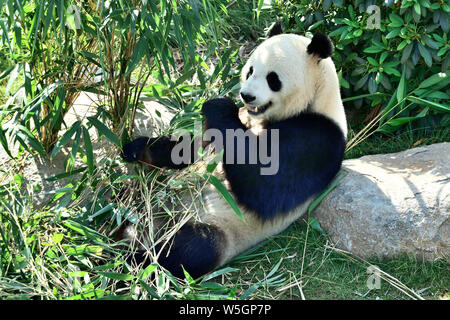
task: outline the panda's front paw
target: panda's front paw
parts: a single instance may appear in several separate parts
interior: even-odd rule
[[[167,136],[162,136],[154,138],[140,137],[125,145],[123,148],[122,156],[125,161],[130,162],[140,161],[148,165],[151,169],[158,168],[168,168],[181,169],[188,165],[184,163],[174,163],[172,160],[172,150],[178,142]]]
[[[124,145],[123,150],[121,154],[122,157],[125,161],[130,162],[140,161],[144,158],[148,148],[147,146],[149,145],[151,139],[147,137],[140,137]]]
[[[207,118],[214,118],[218,117],[222,118],[232,116],[237,118],[239,110],[235,103],[229,98],[224,97],[222,98],[218,98],[206,101],[203,105],[202,110],[203,115]]]

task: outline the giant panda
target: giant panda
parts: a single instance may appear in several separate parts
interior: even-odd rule
[[[277,143],[279,159],[276,174],[260,174],[264,164],[258,159],[256,163],[227,161],[227,154],[234,153],[234,161],[238,150],[247,161],[255,151],[246,141],[239,151],[236,146],[222,145],[224,153],[222,159],[223,177],[244,218],[239,217],[220,193],[211,188],[203,192],[203,207],[196,218],[188,221],[175,233],[170,244],[166,246],[158,245],[156,249],[159,253],[158,263],[178,278],[185,278],[184,270],[195,279],[226,263],[236,256],[267,238],[279,233],[304,214],[313,199],[328,186],[340,169],[344,153],[347,134],[346,118],[340,94],[337,74],[331,57],[333,46],[328,36],[316,32],[312,39],[294,34],[283,34],[278,23],[269,32],[269,37],[255,49],[242,69],[240,97],[244,105],[240,110],[230,98],[217,98],[205,102],[202,107],[205,128],[219,131],[225,135],[228,130],[251,129],[252,138],[259,139],[261,130],[266,130],[265,142],[269,144]],[[178,142],[164,136],[156,138],[140,137],[124,146],[122,155],[125,161],[143,163],[155,168],[184,169],[188,164],[176,164],[170,157]],[[136,261],[145,263],[145,250],[140,250],[132,257]],[[277,131],[276,142],[269,133]],[[130,231],[123,233],[126,238],[134,233]]]

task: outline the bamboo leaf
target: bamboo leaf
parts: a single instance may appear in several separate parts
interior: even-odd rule
[[[433,109],[437,111],[442,112],[449,113],[450,111],[450,106],[420,98],[413,96],[408,96],[406,99],[412,102],[428,106]]]
[[[15,132],[20,139],[19,138],[19,142],[31,153],[31,152],[27,146],[30,146],[36,151],[43,157],[45,157],[46,153],[42,145],[27,128],[21,125],[16,125],[15,129],[14,133]]]
[[[94,158],[92,144],[90,138],[89,132],[88,132],[87,128],[83,127],[83,138],[86,152],[86,156],[89,174],[91,174],[92,175],[94,171]]]
[[[212,175],[207,176],[209,175],[204,174],[204,178],[210,182],[219,192],[224,198],[239,217],[245,222],[245,218],[244,218],[242,213],[231,195],[219,179]]]
[[[9,149],[8,142],[5,134],[2,128],[1,123],[0,124],[0,142],[7,154],[12,158],[14,158],[11,153]]]
[[[72,137],[78,130],[81,124],[81,123],[80,119],[72,125],[70,129],[66,131],[63,135],[58,141],[52,151],[50,158],[53,159],[70,140]]]
[[[139,284],[147,291],[150,296],[156,299],[161,299],[160,297],[155,290],[146,283],[140,279],[138,279]]]
[[[135,276],[129,274],[110,272],[97,272],[101,275],[107,278],[109,278],[115,280],[129,281],[135,279]]]
[[[119,147],[121,146],[119,140],[115,134],[102,123],[97,119],[93,117],[88,117],[89,122],[102,134],[111,142],[115,144]]]

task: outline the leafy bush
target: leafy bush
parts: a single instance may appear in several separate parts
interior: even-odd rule
[[[123,129],[131,122],[141,94],[147,88],[155,98],[170,99],[170,104],[181,109],[195,96],[197,101],[192,107],[200,105],[200,97],[219,82],[223,85],[221,91],[231,90],[238,81],[227,82],[232,63],[238,51],[226,45],[221,29],[217,25],[217,10],[226,10],[222,5],[219,9],[212,3],[192,1],[147,1],[143,2],[130,0],[118,2],[76,1],[70,2],[38,0],[34,1],[4,1],[0,14],[0,26],[3,52],[6,47],[8,56],[6,71],[0,72],[0,80],[8,78],[8,87],[17,81],[25,92],[24,102],[18,104],[14,101],[3,106],[0,115],[0,142],[8,153],[11,142],[18,142],[25,149],[38,151],[41,157],[50,152],[53,158],[73,137],[75,152],[70,153],[72,161],[84,139],[86,151],[90,156],[87,129],[93,125],[112,142],[119,145],[129,137]],[[80,91],[90,91],[105,94],[105,107],[98,108],[98,115],[85,121],[78,121],[58,139],[64,115],[68,112]],[[186,84],[195,74],[200,82],[194,87]],[[92,81],[97,74],[103,76],[101,81]],[[92,165],[92,156],[87,159]],[[148,79],[153,81],[149,87]],[[99,116],[105,121],[98,121]]]
[[[96,41],[83,32],[79,34],[65,25],[66,21],[64,13],[67,9],[63,2],[47,1],[6,1],[2,7],[0,22],[3,48],[7,48],[8,66],[0,75],[0,79],[8,77],[8,84],[5,94],[8,95],[12,84],[18,81],[23,91],[19,91],[20,99],[3,106],[0,118],[0,136],[3,147],[8,151],[7,138],[18,142],[25,148],[31,147],[43,156],[47,152],[51,151],[56,142],[63,122],[63,118],[79,94],[81,90],[88,90],[88,82],[92,76],[95,66],[81,56],[79,52],[96,50]]]
[[[325,0],[320,2],[279,0],[272,8],[281,16],[287,31],[303,34],[319,31],[328,34],[331,38],[336,48],[333,58],[339,73],[344,101],[348,102],[346,108],[365,117],[374,118],[378,113],[384,125],[378,130],[386,132],[395,132],[407,123],[422,127],[444,126],[450,123],[449,110],[449,74],[450,58],[448,38],[450,7],[446,1],[412,0],[379,2],[374,0],[337,1]],[[397,119],[387,120],[395,115]],[[378,7],[370,7],[379,3]]]

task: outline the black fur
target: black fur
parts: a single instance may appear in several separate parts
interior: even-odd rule
[[[279,130],[279,171],[274,175],[260,175],[260,169],[265,166],[259,162],[255,164],[235,164],[224,163],[225,174],[237,201],[249,209],[253,210],[264,220],[272,218],[279,212],[286,213],[302,203],[310,197],[324,190],[340,169],[346,144],[343,134],[335,122],[325,116],[313,113],[303,113],[296,117],[277,122],[270,123],[266,126],[268,131],[275,129]],[[225,135],[226,129],[245,129],[236,114],[226,111],[237,109],[230,99],[215,99],[207,102],[203,105],[203,112],[209,127],[218,129]],[[246,138],[245,153],[246,161],[250,157],[249,153],[258,151],[252,150]],[[272,142],[268,139],[268,151]],[[224,149],[224,160],[228,151]],[[237,152],[235,143],[234,156]]]
[[[268,32],[268,38],[269,38],[276,35],[281,34],[283,33],[282,26],[280,21],[278,21],[273,24]]]
[[[128,162],[132,162],[140,160],[151,139],[147,137],[139,137],[131,142],[124,145],[121,156],[124,160]]]
[[[122,158],[128,162],[141,161],[149,163],[153,166],[161,168],[180,169],[187,167],[189,163],[175,164],[172,160],[171,155],[171,151],[179,141],[174,141],[166,136],[160,136],[162,137],[154,138],[140,137],[123,146]],[[191,152],[191,158],[189,162],[193,164],[196,153]],[[190,136],[185,138],[191,139],[193,137]]]
[[[271,90],[275,92],[277,92],[281,90],[282,86],[282,84],[276,72],[270,72],[266,77],[266,79]]]
[[[187,271],[189,275],[195,279],[217,267],[221,256],[221,248],[224,246],[225,238],[222,232],[213,226],[199,223],[195,224],[186,224],[175,235],[172,242],[168,243],[159,256],[158,263],[172,273],[175,277],[184,278],[183,268]],[[143,263],[144,267],[150,263],[146,256],[145,251],[141,250],[129,259],[128,264],[132,261],[138,264]],[[157,253],[162,249],[159,244],[155,249]]]
[[[307,53],[317,55],[319,58],[324,59],[330,57],[333,51],[333,45],[329,37],[326,35],[320,33],[316,33],[313,37],[310,44],[308,45],[307,49]]]
[[[254,67],[250,66],[249,70],[246,76],[246,81],[253,73],[253,68]]]
[[[220,230],[212,226],[198,223],[194,225],[188,224],[184,225],[178,232],[170,249],[169,255],[167,255],[167,249],[164,249],[159,258],[158,262],[175,276],[183,279],[184,275],[181,265],[193,278],[197,278],[206,273],[214,269],[218,264],[221,254],[221,249],[224,244],[225,239]]]

